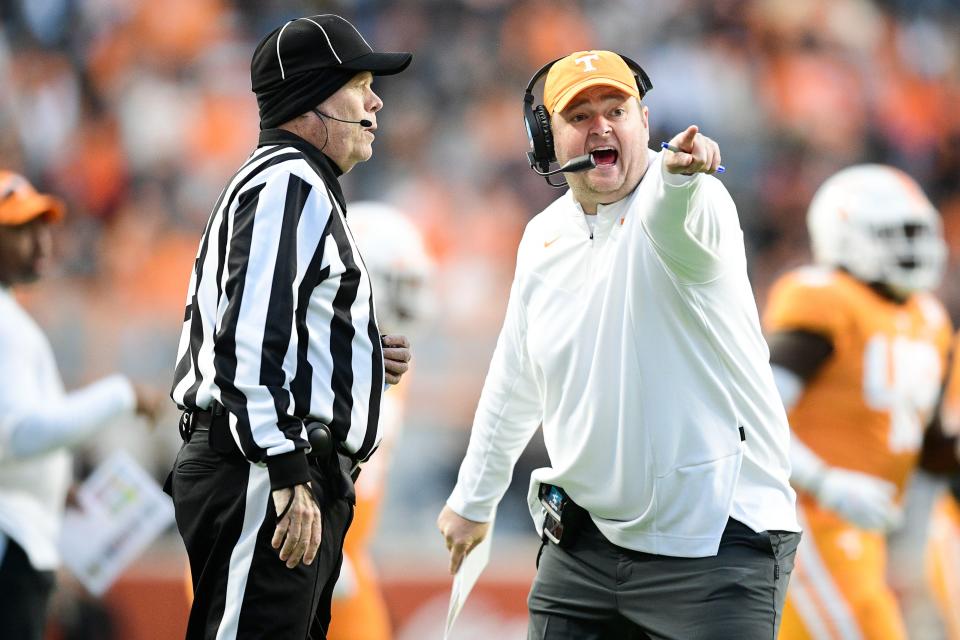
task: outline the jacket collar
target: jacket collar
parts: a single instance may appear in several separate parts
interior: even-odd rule
[[[283,129],[275,128],[262,130],[259,136],[258,147],[273,145],[282,145],[291,146],[302,152],[313,169],[319,174],[338,203],[345,216],[346,214],[346,202],[338,179],[343,173],[335,163],[312,144],[293,133]]]

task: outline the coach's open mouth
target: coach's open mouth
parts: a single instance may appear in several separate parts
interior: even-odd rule
[[[615,149],[609,148],[599,148],[591,151],[591,154],[597,166],[612,165],[616,164],[618,157],[618,153]]]

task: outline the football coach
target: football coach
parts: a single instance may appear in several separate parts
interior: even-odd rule
[[[734,202],[715,174],[720,165],[719,146],[692,125],[668,141],[673,150],[650,150],[648,111],[642,97],[653,85],[638,64],[610,51],[579,51],[546,66],[531,79],[523,105],[532,145],[531,162],[542,176],[551,162],[578,164],[584,171],[565,174],[570,188],[528,224],[521,241],[506,316],[485,382],[458,481],[437,522],[451,555],[451,571],[486,534],[492,514],[507,488],[515,461],[541,423],[551,466],[534,470],[527,500],[543,543],[529,600],[529,639],[774,639],[799,538],[794,493],[789,484],[788,426],[772,375],[747,272],[743,238]],[[534,107],[532,87],[545,74],[543,104]],[[575,159],[590,154],[586,166]]]
[[[376,323],[370,280],[349,229],[345,201],[337,178],[370,157],[382,102],[372,88],[374,77],[399,73],[411,63],[411,53],[376,53],[350,22],[332,14],[292,19],[261,40],[252,57],[251,77],[261,119],[259,145],[226,185],[203,233],[190,281],[171,397],[184,412],[180,424],[183,441],[170,481],[178,526],[188,553],[195,595],[185,636],[190,639],[237,638],[326,638],[332,590],[339,573],[344,536],[352,519],[356,470],[379,444],[378,418],[382,392],[406,371],[411,354],[404,336],[381,336]]]

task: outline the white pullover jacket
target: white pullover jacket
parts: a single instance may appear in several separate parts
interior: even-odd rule
[[[559,485],[590,514],[602,533],[616,545],[648,553],[685,557],[715,556],[729,516],[756,530],[798,531],[788,457],[789,427],[773,379],[747,272],[743,240],[735,205],[721,182],[709,175],[677,176],[664,172],[661,154],[649,151],[649,169],[637,188],[622,201],[599,206],[593,234],[569,190],[528,223],[519,248],[516,271],[505,319],[475,417],[469,447],[448,505],[466,519],[488,522],[508,486],[514,464],[537,427],[542,424],[551,466],[533,471],[528,500],[538,533],[542,533],[543,510],[537,497],[540,482]]]

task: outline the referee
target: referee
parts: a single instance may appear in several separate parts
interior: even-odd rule
[[[355,469],[377,449],[380,399],[386,383],[398,382],[410,358],[406,337],[379,336],[370,281],[347,223],[345,201],[337,178],[370,157],[381,99],[372,91],[373,76],[397,74],[410,64],[411,53],[376,53],[351,23],[335,15],[318,15],[291,20],[261,40],[251,62],[252,85],[258,101],[262,129],[258,147],[227,184],[213,210],[201,240],[190,283],[171,397],[184,412],[180,425],[185,442],[176,459],[170,485],[178,526],[189,556],[195,597],[189,619],[186,638],[325,638],[330,619],[330,600],[342,559],[342,542],[353,515]]]

